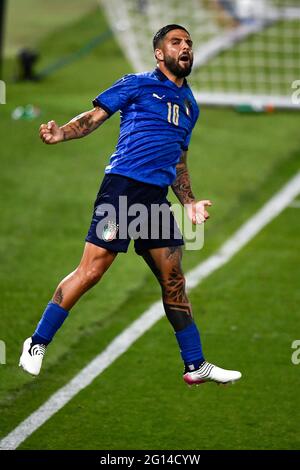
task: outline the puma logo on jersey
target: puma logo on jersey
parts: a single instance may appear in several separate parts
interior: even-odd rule
[[[162,99],[166,96],[165,95],[161,96],[161,97],[155,93],[154,92],[152,96],[156,98],[161,100]]]

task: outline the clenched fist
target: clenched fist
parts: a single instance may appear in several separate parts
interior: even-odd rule
[[[42,124],[40,127],[40,137],[43,141],[44,143],[49,144],[55,144],[64,140],[64,133],[62,129],[58,126],[56,122],[52,120],[53,121],[50,121],[46,124]]]

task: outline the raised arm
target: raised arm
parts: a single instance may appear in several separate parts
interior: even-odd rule
[[[73,139],[81,138],[89,134],[99,127],[110,115],[100,107],[96,107],[91,110],[83,113],[75,117],[69,122],[62,126],[58,126],[56,122],[52,120],[47,123],[40,126],[40,138],[47,144],[54,144]]]
[[[209,217],[208,213],[205,209],[206,206],[211,206],[212,204],[210,200],[202,200],[197,202],[191,188],[191,184],[190,177],[187,165],[187,151],[183,151],[179,162],[176,167],[176,178],[172,186],[173,191],[182,205],[184,205],[187,211],[189,217],[194,224],[199,223],[205,222]]]

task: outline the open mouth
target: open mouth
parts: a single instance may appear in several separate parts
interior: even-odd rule
[[[185,62],[189,62],[190,60],[190,58],[188,54],[184,54],[179,57],[179,61]]]

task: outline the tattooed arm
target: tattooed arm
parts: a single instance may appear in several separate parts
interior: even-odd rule
[[[42,124],[40,127],[40,138],[47,144],[55,144],[64,141],[83,137],[89,134],[96,129],[109,117],[108,113],[98,106],[93,109],[83,113],[75,117],[69,122],[63,126],[59,127],[55,121],[51,121],[46,124]]]
[[[192,192],[190,179],[189,172],[187,166],[187,151],[183,151],[179,162],[176,167],[176,178],[172,186],[173,191],[182,205],[186,204],[190,204],[195,201],[195,197]]]
[[[187,166],[187,151],[183,151],[179,162],[176,167],[176,178],[172,186],[173,191],[177,197],[181,204],[185,206],[189,217],[194,224],[199,223],[205,222],[209,215],[205,208],[206,206],[210,206],[212,205],[211,201],[207,200],[197,201],[192,191],[189,173]]]

